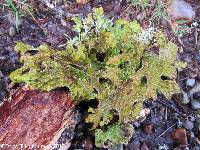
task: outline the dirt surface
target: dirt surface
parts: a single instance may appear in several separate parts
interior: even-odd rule
[[[183,104],[183,95],[179,94],[174,96],[173,101],[166,100],[161,94],[155,102],[149,101],[145,102],[144,105],[151,110],[151,114],[142,120],[131,122],[135,128],[135,133],[128,145],[119,145],[113,148],[113,150],[141,150],[149,149],[153,150],[158,149],[163,150],[168,149],[172,150],[176,148],[181,149],[200,150],[200,109],[196,109],[193,107],[194,99],[199,101],[200,106],[200,89],[198,86],[200,83],[199,69],[200,61],[200,4],[199,0],[188,0],[196,14],[195,18],[180,25],[171,26],[170,22],[163,19],[156,19],[152,21],[152,24],[157,27],[162,27],[168,38],[174,41],[180,46],[177,58],[187,63],[187,67],[178,73],[178,77],[177,81],[184,92],[190,101],[186,104]],[[124,1],[112,1],[104,0],[102,1],[94,0],[84,5],[80,5],[73,1],[69,1],[65,3],[61,2],[53,9],[46,7],[45,3],[39,1],[32,1],[32,5],[34,8],[34,16],[28,14],[20,19],[21,23],[19,27],[19,32],[10,37],[9,31],[11,27],[15,25],[15,18],[10,10],[6,7],[2,5],[0,11],[0,102],[8,98],[10,91],[21,85],[14,85],[10,84],[9,73],[20,66],[19,55],[14,51],[15,41],[22,41],[35,47],[43,43],[46,43],[55,48],[60,50],[64,48],[68,37],[73,37],[74,33],[71,31],[72,23],[69,19],[73,16],[78,16],[83,17],[95,7],[103,7],[107,16],[116,19],[122,17],[128,20],[137,19],[142,25],[144,27],[149,24],[148,15],[151,16],[151,12],[144,18],[139,18],[141,11]],[[89,106],[96,105],[96,102],[85,103],[83,102],[77,106],[77,110],[79,110],[78,123],[75,130],[76,131],[70,149],[84,149],[88,150],[93,149],[105,149],[103,148],[96,148],[94,144],[94,137],[89,132],[90,125],[84,123],[84,119],[87,114],[87,109]],[[187,138],[187,142],[181,146],[180,143],[173,139],[172,137],[177,128],[184,128],[187,136],[182,138]],[[185,31],[177,36],[174,29],[179,27],[183,27]],[[195,86],[189,86],[186,84],[188,79],[195,79]],[[197,25],[193,26],[196,21]]]

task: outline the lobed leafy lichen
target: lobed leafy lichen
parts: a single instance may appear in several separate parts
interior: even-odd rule
[[[102,8],[97,8],[85,18],[80,18],[76,17],[71,19],[75,22],[73,29],[78,35],[68,42],[65,50],[60,51],[52,49],[46,45],[42,45],[35,49],[18,41],[15,49],[21,53],[21,62],[23,62],[23,66],[10,74],[11,80],[15,83],[24,83],[31,88],[47,91],[64,86],[69,88],[74,99],[79,101],[84,100],[97,99],[99,104],[97,109],[89,108],[89,114],[85,121],[93,124],[93,129],[107,126],[108,131],[103,131],[99,129],[96,130],[96,140],[97,146],[101,146],[108,140],[113,141],[114,144],[119,143],[124,143],[128,142],[127,138],[117,132],[121,125],[135,119],[139,115],[143,102],[149,98],[156,99],[158,92],[163,93],[168,99],[175,93],[179,92],[179,88],[176,82],[176,68],[178,63],[179,69],[183,62],[176,61],[177,46],[165,38],[161,31],[153,31],[148,29],[144,30],[140,27],[140,24],[135,21],[129,22],[123,19],[116,20],[115,22],[105,17]],[[115,115],[120,116],[115,125],[110,125]],[[160,51],[155,54],[151,49],[156,47]]]
[[[111,147],[112,145],[116,145],[123,142],[123,143],[127,143],[131,137],[134,131],[133,126],[129,124],[122,124],[120,127],[118,124],[114,124],[108,127],[110,128],[106,131],[104,131],[100,129],[96,129],[95,133],[95,137],[102,137],[100,138],[96,138],[95,143],[96,146],[99,147],[103,145],[105,145],[105,147]]]

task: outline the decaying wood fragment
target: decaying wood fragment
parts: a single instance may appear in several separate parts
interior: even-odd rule
[[[19,89],[12,94],[10,101],[5,102],[3,106],[0,109],[0,144],[6,144],[4,148],[10,149],[12,145],[15,146],[15,149],[29,149],[33,147],[37,149],[42,149],[49,150],[58,147],[66,149],[70,147],[70,142],[73,137],[74,130],[76,122],[76,115],[73,111],[74,104],[70,97],[69,93],[62,90],[55,90],[48,92],[43,92],[35,90]]]

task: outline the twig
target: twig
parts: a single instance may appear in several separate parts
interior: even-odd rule
[[[167,118],[168,114],[168,109],[169,108],[165,107],[165,121],[167,121],[168,117]]]
[[[120,17],[122,17],[126,15],[126,13],[127,15],[129,10],[132,6],[133,5],[129,4],[127,8],[120,14]]]
[[[194,43],[196,48],[198,48],[198,35],[196,27],[194,30],[194,37],[195,35],[194,39],[195,37]]]
[[[47,34],[47,31],[41,27],[40,23],[38,23],[38,22],[30,11],[28,9],[28,11],[32,18],[43,32],[46,34]]]
[[[185,79],[191,78],[191,76],[187,76],[189,77],[186,77],[178,80],[180,81],[187,80]]]
[[[177,106],[181,111],[182,113],[180,114],[184,117],[190,114],[191,114],[191,112],[188,107],[185,106],[181,104],[179,99],[178,95],[175,95],[174,97],[174,101]]]
[[[168,128],[155,139],[155,141],[163,135],[170,129],[176,125],[176,123],[172,125]]]
[[[182,115],[184,114],[181,112],[176,108],[172,106],[166,102],[161,100],[157,100],[158,102],[168,107],[177,113],[177,114]]]

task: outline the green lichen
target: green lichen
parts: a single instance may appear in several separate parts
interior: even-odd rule
[[[17,42],[15,49],[16,51],[20,52],[21,56],[20,60],[25,64],[20,68],[10,74],[10,77],[13,82],[18,83],[24,82],[33,89],[38,89],[46,91],[49,91],[58,87],[69,87],[72,93],[73,98],[79,100],[83,98],[86,99],[91,99],[96,97],[94,92],[92,79],[88,73],[85,69],[88,65],[80,62],[84,60],[83,47],[80,46],[76,48],[78,52],[74,52],[70,54],[68,51],[56,51],[50,48],[46,45],[42,45],[37,48],[33,48],[30,46],[25,45],[21,42]],[[34,50],[36,54],[32,55],[29,54]],[[79,59],[81,59],[81,61],[75,61]]]
[[[96,129],[95,134],[96,139],[95,141],[95,145],[98,147],[102,147],[100,146],[105,145],[105,147],[110,147],[117,144],[122,143],[122,142],[127,144],[130,138],[134,131],[134,129],[132,125],[128,124],[122,124],[121,126],[117,124],[116,124],[109,126],[108,130],[104,131],[100,129]]]
[[[97,99],[99,104],[97,109],[89,108],[89,114],[85,121],[93,124],[93,128],[109,127],[107,131],[96,130],[96,140],[97,146],[102,146],[106,140],[110,140],[114,143],[126,143],[127,139],[125,136],[119,135],[117,131],[121,125],[137,118],[141,110],[143,102],[149,98],[156,99],[158,92],[163,93],[168,99],[175,93],[179,92],[179,88],[176,82],[176,66],[183,66],[181,62],[176,61],[177,46],[165,38],[161,31],[157,31],[152,28],[146,30],[142,30],[139,23],[136,21],[129,22],[123,19],[120,19],[114,22],[105,17],[102,8],[97,8],[85,18],[81,18],[73,17],[74,24],[73,29],[78,35],[68,42],[65,50],[60,51],[52,49],[46,45],[42,45],[38,48],[34,48],[18,42],[15,48],[21,55],[21,60],[23,66],[10,74],[11,80],[15,83],[24,83],[31,88],[40,90],[49,91],[58,87],[68,87],[74,99],[78,101],[83,100]],[[111,125],[116,115],[120,117],[115,123],[116,127]],[[153,47],[158,49],[159,53],[157,54],[151,51]]]

